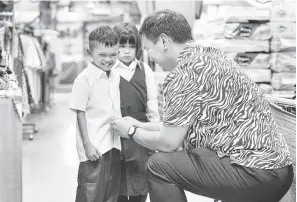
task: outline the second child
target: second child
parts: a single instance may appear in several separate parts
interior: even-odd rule
[[[115,26],[115,29],[119,38],[119,44],[118,61],[114,68],[121,76],[120,82],[121,112],[123,117],[128,116],[132,117],[142,122],[155,121],[159,121],[157,94],[153,72],[149,66],[141,62],[136,59],[140,51],[141,43],[137,28],[133,25],[126,23]],[[147,180],[145,172],[145,166],[149,156],[153,152],[129,139],[122,139],[121,174],[121,182],[118,202],[145,202],[147,197],[148,189]]]

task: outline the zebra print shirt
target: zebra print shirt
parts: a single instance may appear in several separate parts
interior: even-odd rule
[[[168,126],[189,126],[186,137],[184,141],[184,149],[192,149],[202,147],[216,151],[219,157],[229,156],[232,163],[238,164],[243,166],[262,169],[274,169],[283,167],[292,164],[288,146],[284,138],[277,127],[276,123],[273,119],[267,102],[257,86],[241,69],[236,63],[220,51],[214,48],[195,45],[190,45],[182,51],[178,59],[177,66],[167,76],[163,85],[164,99],[164,124]]]

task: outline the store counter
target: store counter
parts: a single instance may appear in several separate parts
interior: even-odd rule
[[[14,99],[8,98],[0,98],[0,156],[0,202],[22,202],[22,123],[13,100]]]

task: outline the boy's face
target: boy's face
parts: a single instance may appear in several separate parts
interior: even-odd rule
[[[89,54],[91,55],[96,66],[97,66],[104,71],[110,71],[114,64],[117,58],[118,45],[110,46],[104,46],[106,45],[98,42],[95,42],[93,45],[91,50],[88,50]]]
[[[125,64],[127,64],[131,62],[131,61],[135,59],[136,55],[136,46],[128,43],[124,44],[120,44],[119,47],[118,55],[118,59]]]

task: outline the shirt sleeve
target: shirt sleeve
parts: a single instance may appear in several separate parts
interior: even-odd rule
[[[192,125],[195,120],[200,117],[201,107],[201,97],[197,83],[190,78],[186,75],[174,75],[172,76],[168,76],[165,80],[163,87],[164,97],[164,116],[163,121],[165,126],[188,126]]]
[[[160,121],[160,118],[158,110],[158,106],[157,91],[154,75],[153,71],[151,69],[148,65],[144,64],[144,66],[146,77],[147,95],[147,107],[146,114],[148,118],[151,122],[155,122]]]
[[[82,111],[86,111],[87,106],[88,102],[89,94],[89,86],[87,78],[82,76],[75,79],[72,89],[71,96],[70,94],[69,108],[74,111],[78,111],[76,110]]]

